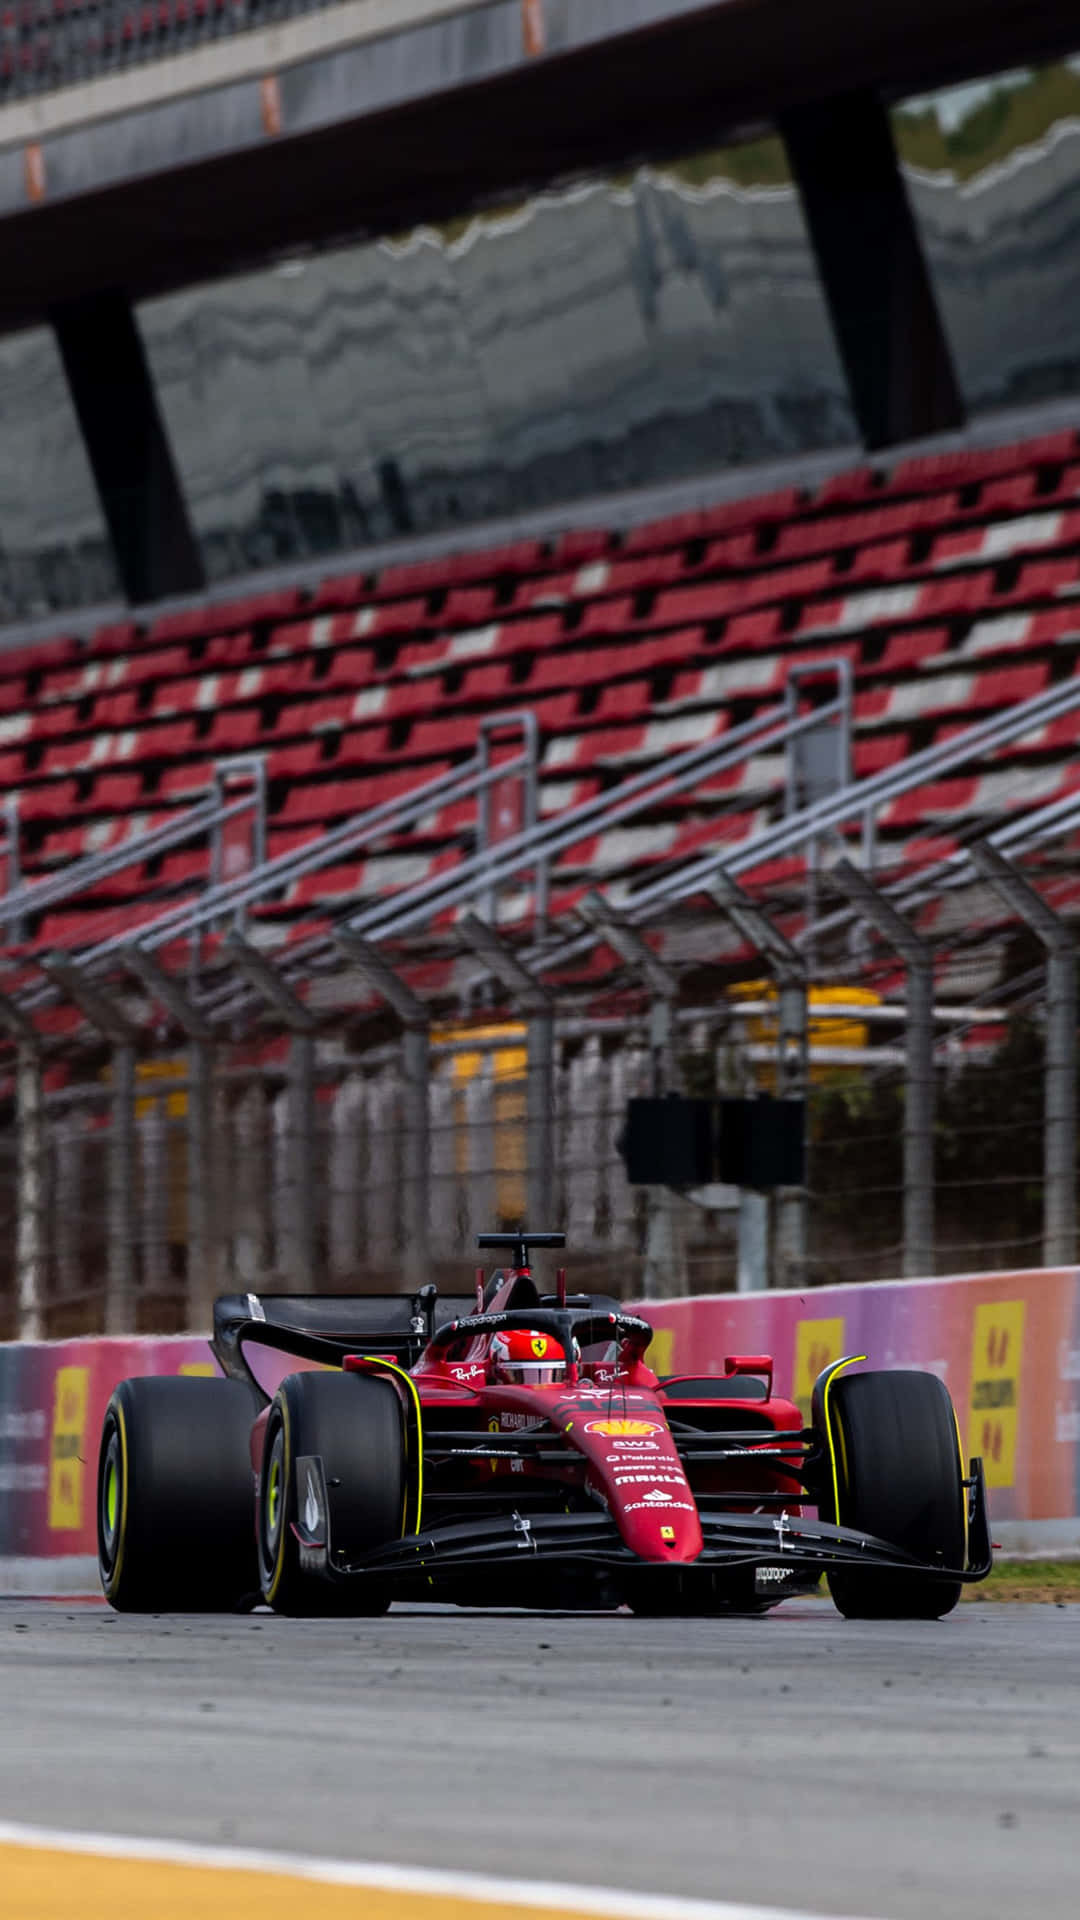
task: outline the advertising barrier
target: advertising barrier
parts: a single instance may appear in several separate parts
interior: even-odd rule
[[[1080,1271],[1071,1268],[1030,1270],[917,1281],[886,1282],[811,1291],[709,1296],[641,1304],[657,1331],[648,1359],[659,1372],[723,1372],[726,1354],[771,1352],[776,1362],[776,1389],[793,1397],[808,1421],[812,1384],[823,1366],[842,1355],[866,1354],[872,1367],[927,1369],[943,1378],[957,1408],[965,1454],[984,1458],[994,1536],[1006,1549],[1019,1553],[1080,1552]]]
[[[0,1592],[97,1591],[96,1550],[96,1476],[98,1443],[105,1407],[117,1382],[131,1374],[218,1374],[205,1339],[183,1338],[84,1339],[52,1343],[0,1345]]]
[[[817,1291],[707,1296],[642,1304],[656,1331],[649,1358],[658,1371],[721,1373],[728,1353],[772,1353],[778,1389],[793,1396],[807,1420],[813,1379],[829,1359],[865,1352],[873,1366],[927,1368],[943,1378],[956,1404],[966,1454],[981,1454],[986,1467],[994,1535],[1010,1552],[1080,1552],[1080,1270],[1062,1269],[870,1284]],[[180,1337],[0,1345],[0,1592],[97,1591],[95,1515],[97,1445],[105,1406],[117,1381],[131,1374],[217,1374],[206,1340]]]

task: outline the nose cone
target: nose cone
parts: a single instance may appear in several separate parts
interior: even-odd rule
[[[626,1545],[640,1558],[654,1562],[690,1562],[702,1552],[703,1542],[698,1511],[660,1404],[649,1394],[636,1392],[619,1397],[625,1401],[619,1413],[594,1413],[595,1403],[577,1408],[563,1404],[559,1421],[568,1437],[590,1461],[590,1483],[605,1502]]]
[[[620,1503],[611,1502],[611,1510],[625,1543],[641,1558],[652,1561],[688,1562],[695,1560],[702,1551],[703,1539],[696,1504],[688,1486],[684,1492],[675,1487],[662,1486],[640,1492],[640,1498],[625,1498],[626,1493],[641,1490],[622,1487],[616,1490],[622,1497]]]

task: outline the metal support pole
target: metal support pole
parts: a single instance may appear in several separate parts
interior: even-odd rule
[[[907,975],[906,1074],[903,1147],[904,1172],[903,1227],[903,1269],[905,1278],[932,1275],[934,1262],[934,1192],[933,1137],[935,1099],[934,1076],[934,986],[932,949],[868,879],[845,859],[832,870],[838,884],[855,907],[904,961]]]
[[[286,1113],[286,1182],[283,1245],[278,1251],[278,1262],[285,1268],[291,1284],[303,1291],[313,1291],[317,1280],[317,1201],[319,1165],[315,1092],[315,1040],[318,1022],[262,954],[233,930],[221,944],[245,978],[292,1034],[287,1074]]]
[[[971,848],[972,862],[1008,908],[1036,933],[1047,952],[1046,975],[1047,1011],[1045,1035],[1044,1120],[1043,1263],[1050,1268],[1076,1264],[1076,1183],[1077,967],[1075,944],[1068,927],[996,847],[984,841]]]
[[[16,1073],[17,1153],[17,1212],[16,1245],[17,1336],[23,1342],[43,1338],[46,1277],[46,1147],[40,1052],[34,1039],[21,1039],[18,1044]]]
[[[286,1158],[290,1204],[288,1208],[288,1237],[283,1260],[291,1283],[305,1293],[316,1290],[316,1196],[319,1160],[316,1151],[317,1119],[315,1095],[315,1038],[312,1031],[294,1031],[290,1043],[287,1071]]]
[[[527,1019],[527,1119],[528,1153],[527,1202],[530,1225],[537,1231],[541,1222],[552,1218],[555,1204],[554,1157],[554,1008],[550,995],[533,973],[522,964],[494,930],[472,913],[462,919],[459,930],[472,950],[482,959]]]
[[[213,1228],[215,1159],[213,1145],[214,1051],[211,1041],[191,1038],[187,1051],[188,1077],[187,1110],[187,1317],[190,1330],[208,1332],[212,1325],[214,1299],[219,1289]]]
[[[526,1100],[527,1137],[527,1212],[530,1220],[552,1219],[554,1204],[554,1017],[550,1009],[531,1014],[527,1023],[527,1077]]]
[[[805,1103],[808,1084],[808,973],[806,960],[731,876],[721,873],[710,881],[707,891],[742,936],[765,958],[778,982],[776,1089],[778,1098]],[[775,1258],[776,1284],[797,1287],[805,1283],[808,1251],[808,1196],[805,1186],[780,1188],[775,1191]],[[767,1248],[762,1251],[768,1228],[758,1216],[759,1209],[743,1207],[740,1214],[739,1289],[749,1290],[754,1270],[768,1270]]]
[[[213,1145],[214,1035],[210,1025],[159,961],[136,944],[126,949],[122,957],[127,968],[175,1020],[188,1038],[187,1145],[187,1324],[191,1331],[208,1332],[212,1323],[213,1304],[219,1287],[214,1232],[214,1194],[215,1160]]]
[[[134,1043],[126,1040],[113,1043],[111,1064],[112,1086],[112,1108],[108,1161],[109,1226],[108,1231],[107,1282],[104,1324],[105,1335],[129,1334],[136,1331],[135,1252],[137,1229],[135,1213],[135,1076],[136,1056]]]
[[[579,905],[578,912],[624,962],[644,980],[650,993],[649,1032],[652,1095],[657,1098],[678,1090],[675,1008],[679,996],[676,974],[655,955],[640,932],[629,924],[600,893],[593,891]],[[684,1295],[689,1288],[682,1214],[683,1203],[677,1193],[661,1185],[646,1189],[648,1210],[643,1285],[648,1299]]]
[[[78,1005],[86,1018],[111,1044],[112,1105],[108,1161],[108,1238],[104,1330],[107,1335],[127,1334],[136,1331],[136,1248],[138,1240],[136,1197],[135,1079],[137,1028],[108,988],[91,979],[80,966],[65,956],[53,953],[38,962],[44,975]]]
[[[405,1230],[405,1268],[410,1281],[421,1283],[427,1278],[430,1246],[431,1202],[430,1094],[430,1019],[427,1007],[395,971],[374,943],[346,930],[337,931],[338,944],[356,964],[369,988],[390,1006],[402,1023],[403,1138],[400,1169]]]
[[[39,1037],[28,1016],[7,995],[0,993],[0,1026],[17,1044],[16,1081],[17,1174],[16,1265],[17,1337],[23,1341],[43,1338],[47,1255],[46,1242],[46,1140]]]

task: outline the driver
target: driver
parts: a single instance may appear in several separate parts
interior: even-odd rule
[[[563,1383],[567,1376],[566,1354],[562,1344],[550,1334],[514,1327],[494,1334],[490,1346],[491,1375],[492,1381],[533,1386],[546,1386]]]

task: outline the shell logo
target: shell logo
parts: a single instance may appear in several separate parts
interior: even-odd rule
[[[609,1418],[586,1422],[583,1431],[613,1437],[645,1437],[661,1433],[663,1429],[658,1423],[646,1420],[629,1418]]]

